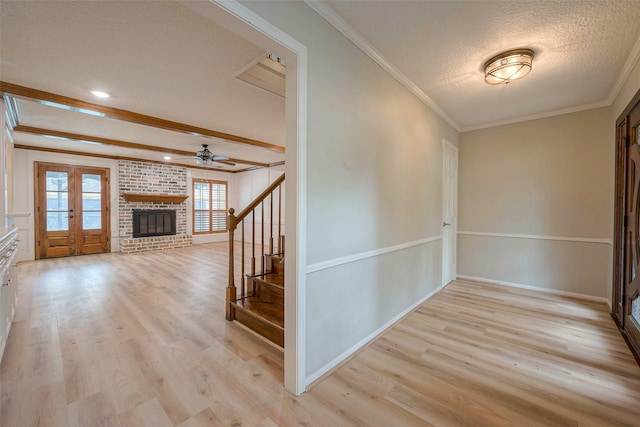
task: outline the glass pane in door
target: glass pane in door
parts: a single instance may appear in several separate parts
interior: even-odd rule
[[[68,191],[68,175],[66,172],[62,172],[46,171],[46,191]]]
[[[640,298],[635,298],[637,299],[632,300],[631,307],[631,315],[640,326]]]
[[[68,230],[68,212],[69,208],[68,203],[68,174],[64,172],[47,171],[45,176],[46,188],[46,227],[47,231],[63,231]]]
[[[102,217],[101,213],[102,209],[101,190],[101,176],[94,174],[82,174],[82,226],[83,230],[97,229],[101,229],[102,227],[101,221]]]
[[[47,231],[64,231],[68,230],[68,212],[47,212]]]

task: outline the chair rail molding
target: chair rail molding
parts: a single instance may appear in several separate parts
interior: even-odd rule
[[[442,234],[425,238],[392,246],[377,249],[345,256],[307,265],[306,272],[308,274],[342,265],[385,254],[417,246],[424,245],[424,244],[441,240],[443,236]]]
[[[610,245],[614,244],[610,239],[602,238],[578,237],[558,236],[540,235],[505,233],[485,232],[463,231],[458,231],[457,235],[465,235],[508,238],[521,239],[548,240],[553,241],[579,242],[582,243],[605,244]]]

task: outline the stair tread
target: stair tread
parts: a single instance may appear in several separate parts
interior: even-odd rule
[[[283,305],[262,301],[254,297],[247,297],[234,302],[238,307],[254,314],[263,319],[268,321],[281,328],[284,328],[284,310]]]
[[[264,275],[256,276],[254,279],[258,280],[269,285],[275,286],[283,289],[284,287],[284,279],[282,275],[279,275],[268,274]]]

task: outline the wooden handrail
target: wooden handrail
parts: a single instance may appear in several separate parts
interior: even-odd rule
[[[227,229],[228,231],[232,231],[236,229],[238,223],[247,216],[270,194],[285,180],[285,175],[284,173],[279,177],[270,185],[236,216],[234,215],[235,211],[232,207],[229,211]]]

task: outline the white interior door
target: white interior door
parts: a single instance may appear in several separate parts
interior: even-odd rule
[[[455,279],[456,273],[456,245],[457,223],[457,188],[458,166],[458,148],[443,138],[443,236],[442,259],[442,286],[446,285]]]

